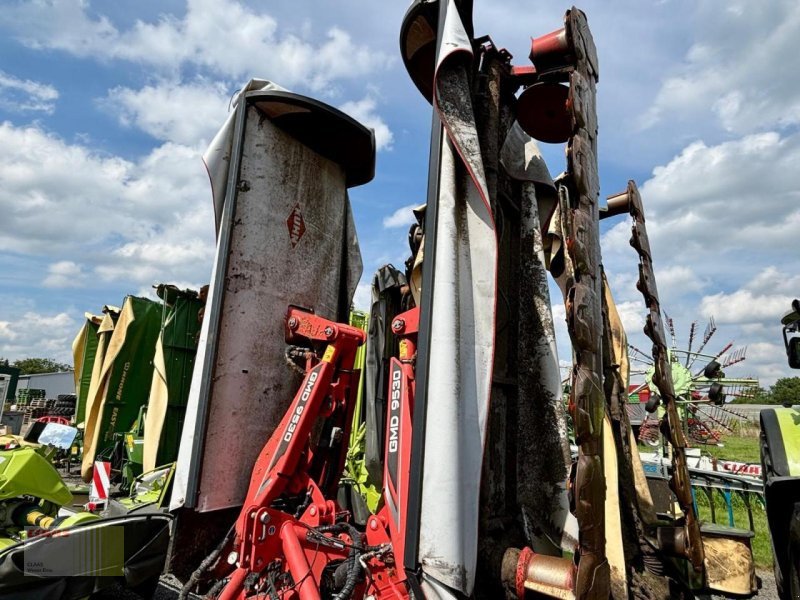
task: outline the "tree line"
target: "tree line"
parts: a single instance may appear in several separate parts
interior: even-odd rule
[[[20,369],[20,374],[23,375],[58,372],[63,372],[71,370],[72,366],[68,364],[57,362],[56,360],[48,358],[37,358],[31,357],[29,358],[19,359],[12,362],[7,359],[0,358],[0,365],[10,366]]]
[[[773,385],[768,388],[759,387],[753,397],[741,398],[736,398],[732,403],[759,404],[800,404],[800,377],[795,377],[779,378]]]

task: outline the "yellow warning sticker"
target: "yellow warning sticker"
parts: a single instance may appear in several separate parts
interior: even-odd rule
[[[333,358],[335,353],[335,349],[333,345],[329,345],[326,349],[326,350],[321,361],[329,363],[333,361]]]
[[[404,360],[410,358],[409,356],[408,341],[403,339],[399,344],[399,359]]]

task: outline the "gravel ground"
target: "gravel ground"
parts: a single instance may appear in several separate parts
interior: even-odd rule
[[[772,571],[758,571],[757,574],[762,580],[762,586],[757,597],[764,600],[779,600],[774,575]]]

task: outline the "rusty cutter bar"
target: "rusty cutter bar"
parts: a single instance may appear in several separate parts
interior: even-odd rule
[[[655,363],[653,381],[659,390],[666,412],[666,419],[662,423],[662,432],[671,445],[673,450],[670,486],[676,496],[683,514],[679,527],[658,527],[658,543],[663,552],[688,558],[696,571],[701,572],[704,564],[704,554],[698,519],[693,506],[690,481],[685,455],[686,441],[681,427],[668,357],[668,353],[650,247],[641,199],[636,184],[630,180],[625,191],[608,199],[609,208],[626,206],[633,220],[631,244],[639,256],[639,280],[637,286],[643,296],[648,309],[648,314],[644,332],[653,343],[652,355]]]

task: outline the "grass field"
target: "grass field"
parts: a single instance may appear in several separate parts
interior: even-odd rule
[[[703,450],[716,458],[749,463],[760,463],[759,439],[755,435],[744,436],[729,435],[723,437],[721,446],[702,446]],[[751,495],[751,507],[755,536],[752,541],[753,553],[757,567],[768,569],[772,567],[772,552],[763,498]],[[741,494],[733,494],[731,503],[733,509],[734,525],[739,528],[750,529],[747,508]],[[728,524],[728,513],[722,493],[714,493],[714,504],[718,524]],[[697,493],[697,504],[701,520],[711,521],[710,503],[704,493]]]
[[[730,435],[722,437],[722,442],[723,446],[699,446],[709,454],[718,458],[749,463],[760,463],[759,445],[759,441],[758,437],[752,436],[738,436]]]

